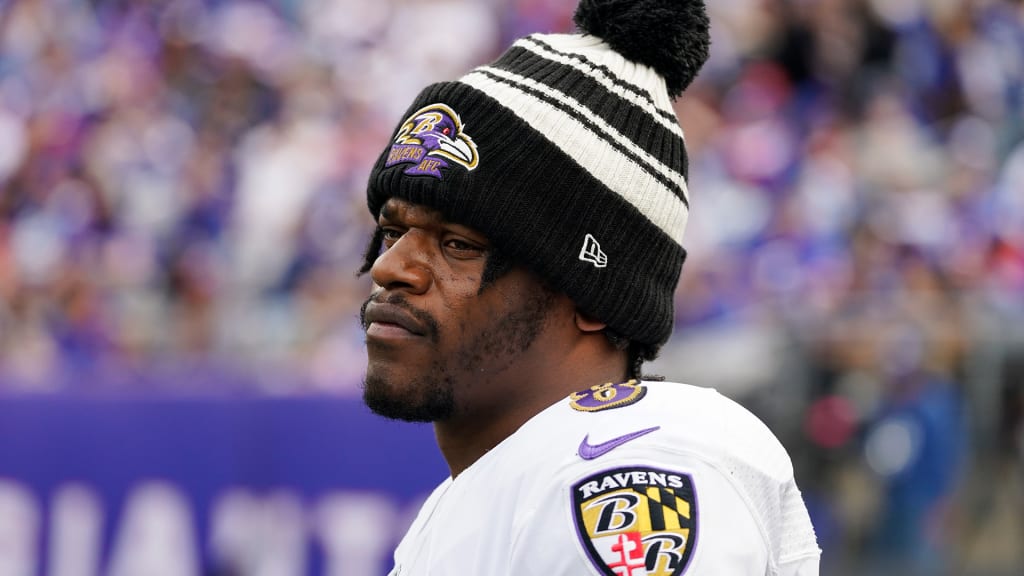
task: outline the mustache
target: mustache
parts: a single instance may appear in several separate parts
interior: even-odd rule
[[[363,303],[360,308],[360,323],[364,331],[369,327],[365,317],[367,308],[371,303],[380,304],[387,304],[399,307],[414,317],[423,326],[426,331],[426,335],[430,341],[436,343],[439,339],[439,323],[431,314],[423,310],[416,308],[408,302],[407,298],[403,294],[395,293],[388,295],[382,291],[370,295]]]

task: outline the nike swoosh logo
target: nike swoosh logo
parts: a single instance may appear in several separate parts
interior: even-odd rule
[[[586,460],[593,460],[607,453],[617,447],[650,433],[660,429],[660,425],[655,427],[644,429],[620,436],[599,444],[593,445],[588,442],[589,438],[589,434],[587,434],[580,444],[578,449],[578,453],[580,457]]]

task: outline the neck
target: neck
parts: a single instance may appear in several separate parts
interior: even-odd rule
[[[460,407],[460,415],[447,420],[435,422],[435,433],[438,444],[448,464],[453,478],[457,476],[486,453],[514,433],[527,421],[545,409],[564,399],[570,394],[600,383],[623,381],[627,372],[626,353],[611,346],[602,333],[589,335],[565,355],[558,355],[552,360],[523,361],[504,373],[490,378],[477,378],[468,386],[485,387],[498,393],[488,395],[495,401]],[[547,353],[546,358],[551,359],[553,355]]]

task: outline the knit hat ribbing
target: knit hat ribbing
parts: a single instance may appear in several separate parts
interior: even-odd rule
[[[575,18],[584,31],[602,30],[602,34],[536,34],[518,40],[502,56],[455,81],[428,85],[415,100],[370,174],[367,205],[375,218],[388,198],[395,197],[440,210],[447,219],[478,229],[509,258],[529,267],[571,297],[582,310],[631,340],[657,348],[670,336],[673,318],[673,294],[686,253],[681,244],[689,208],[685,143],[669,99],[685,87],[707,56],[708,30],[702,2],[670,0],[582,0]],[[642,22],[655,17],[657,25]]]

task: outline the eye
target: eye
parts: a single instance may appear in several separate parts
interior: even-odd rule
[[[388,226],[380,226],[380,234],[382,241],[383,247],[385,250],[389,248],[402,237],[403,231],[397,228]]]
[[[443,127],[442,133],[447,136],[448,135],[450,134],[451,130],[449,127],[445,127],[444,129]]]
[[[479,245],[457,237],[450,237],[445,240],[443,244],[447,252],[457,258],[474,258],[482,255],[486,252],[485,248]]]
[[[447,244],[451,248],[459,250],[470,250],[475,248],[470,243],[460,240],[454,239],[448,241]]]

